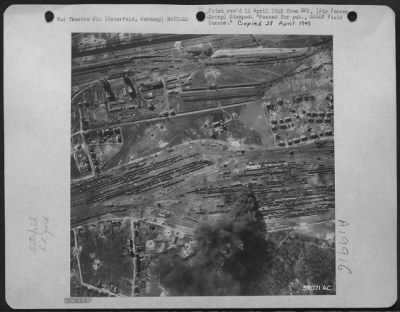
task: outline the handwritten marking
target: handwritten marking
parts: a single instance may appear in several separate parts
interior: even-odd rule
[[[50,232],[49,227],[49,218],[43,216],[39,217],[33,216],[28,217],[29,225],[28,229],[29,237],[28,236],[30,250],[34,253],[41,252],[46,252],[48,240],[51,238],[54,238],[54,234]]]
[[[341,220],[337,220],[337,225],[341,227],[341,231],[336,231],[341,234],[337,244],[341,245],[342,246],[337,246],[337,253],[341,255],[342,257],[338,259],[340,262],[344,262],[338,264],[337,268],[339,271],[343,271],[343,270],[349,274],[352,274],[352,271],[348,265],[342,264],[346,262],[347,262],[349,254],[350,254],[349,246],[349,240],[347,236],[346,237],[347,233],[346,228],[351,225],[347,221]]]

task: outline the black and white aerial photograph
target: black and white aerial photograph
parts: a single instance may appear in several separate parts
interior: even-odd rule
[[[70,159],[71,169],[70,192],[70,297],[237,296],[308,296],[336,294],[335,255],[334,89],[332,36],[304,35],[217,34],[71,33],[71,108]]]

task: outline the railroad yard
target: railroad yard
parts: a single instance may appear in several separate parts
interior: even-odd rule
[[[172,273],[159,268],[161,260],[176,256],[186,268],[195,268],[204,252],[199,237],[203,225],[217,226],[238,206],[238,194],[249,193],[255,198],[257,215],[263,222],[262,237],[275,246],[277,267],[307,263],[307,254],[317,254],[324,259],[327,274],[302,277],[291,275],[277,287],[273,280],[279,270],[267,274],[268,287],[259,293],[267,295],[318,294],[300,291],[305,282],[333,283],[330,291],[320,294],[334,294],[335,216],[334,113],[332,37],[328,36],[104,34],[103,34],[72,34],[71,156],[71,296],[125,297],[174,295],[181,293],[174,289]],[[224,264],[217,264],[211,270],[224,271]],[[221,247],[221,257],[227,257],[225,247]],[[284,258],[296,249],[290,261]]]

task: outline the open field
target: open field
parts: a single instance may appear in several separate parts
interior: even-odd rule
[[[83,226],[76,229],[80,263],[83,282],[97,287],[106,289],[116,293],[120,293],[123,295],[130,295],[132,291],[131,279],[133,267],[132,258],[128,255],[123,255],[121,247],[127,246],[131,237],[131,233],[130,220],[107,221]]]

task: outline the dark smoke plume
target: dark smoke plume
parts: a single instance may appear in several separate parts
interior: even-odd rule
[[[271,260],[274,248],[273,244],[265,239],[265,224],[258,210],[256,198],[252,192],[244,192],[238,196],[236,203],[231,211],[223,216],[214,224],[201,224],[196,231],[196,237],[198,248],[194,256],[185,260],[175,254],[164,255],[155,266],[154,274],[159,274],[162,287],[166,289],[170,296],[195,296],[204,295],[208,296],[235,295],[263,295],[263,278]]]

